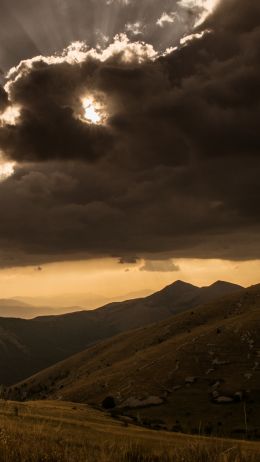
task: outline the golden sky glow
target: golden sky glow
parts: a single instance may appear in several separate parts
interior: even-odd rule
[[[91,293],[110,298],[145,290],[155,291],[172,282],[179,279],[201,286],[210,284],[220,279],[247,286],[259,283],[260,261],[242,262],[234,262],[219,260],[203,260],[185,259],[175,260],[175,264],[180,266],[180,271],[172,272],[153,272],[139,271],[144,262],[133,265],[119,265],[116,260],[108,259],[102,259],[78,262],[69,262],[44,265],[41,270],[31,267],[0,270],[0,298],[5,298],[17,296],[55,296],[61,294],[82,294]]]

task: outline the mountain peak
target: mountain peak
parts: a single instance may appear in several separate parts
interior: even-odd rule
[[[181,280],[177,280],[175,281],[171,284],[166,287],[167,288],[174,287],[183,288],[194,287],[192,288],[196,287],[198,287],[194,285]]]
[[[243,287],[239,285],[225,281],[221,280],[218,280],[212,284],[207,288],[222,288],[227,287],[231,288],[231,287],[239,289],[241,288],[242,289]]]
[[[201,288],[202,300],[202,302],[212,301],[214,298],[226,296],[239,291],[243,289],[243,287],[232,283],[220,280],[218,280],[211,285],[204,287]]]
[[[200,290],[199,288],[193,285],[180,280],[178,280],[165,287],[158,292],[155,293],[148,297],[147,300],[167,306],[172,307],[175,305],[181,307],[185,303],[191,302]]]
[[[170,285],[186,285],[184,286],[188,285],[192,285],[184,281],[180,280],[177,280],[175,281]]]

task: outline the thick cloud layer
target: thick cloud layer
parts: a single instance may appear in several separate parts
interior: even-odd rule
[[[8,96],[4,89],[0,85],[0,111],[3,112],[6,108],[8,105]]]
[[[15,174],[0,185],[0,197],[2,265],[24,264],[92,256],[116,256],[127,262],[140,257],[160,260],[170,257],[188,257],[246,259],[260,258],[259,183],[260,161],[259,110],[260,80],[259,39],[260,6],[241,0],[225,0],[196,32],[207,31],[202,37],[184,41],[183,47],[165,56],[157,57],[151,46],[126,44],[124,36],[102,55],[80,49],[74,54],[67,51],[62,58],[38,59],[22,64],[10,73],[6,88],[12,105],[21,107],[20,119],[13,125],[3,124],[0,130],[0,148],[10,160],[19,161]],[[82,109],[81,97],[89,93],[104,99],[108,114],[107,124],[96,126],[87,124],[80,118]],[[5,108],[6,94],[2,91],[0,100]]]

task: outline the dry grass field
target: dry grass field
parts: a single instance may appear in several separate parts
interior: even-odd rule
[[[91,408],[86,405],[66,402],[38,401],[23,403],[0,401],[0,462],[167,462],[260,462],[260,443],[190,436],[160,431],[154,431],[135,426],[125,421],[112,419],[110,415]]]

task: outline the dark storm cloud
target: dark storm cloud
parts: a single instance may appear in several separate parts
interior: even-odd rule
[[[170,84],[167,70],[159,63],[150,61],[146,62],[146,58],[154,54],[153,50],[140,44],[135,46],[125,44],[126,49],[122,52],[120,47],[126,38],[115,41],[115,51],[103,62],[91,55],[87,55],[83,63],[54,62],[50,63],[39,60],[20,65],[11,75],[8,83],[9,98],[13,105],[21,107],[21,116],[16,125],[6,125],[0,129],[0,147],[10,159],[18,161],[41,161],[53,159],[75,159],[80,158],[91,161],[104,156],[112,156],[112,163],[117,156],[119,162],[128,163],[131,168],[144,168],[148,163],[158,165],[158,155],[162,164],[180,165],[186,162],[188,157],[188,145],[178,129],[173,126],[171,118],[161,113],[173,90]],[[95,126],[82,122],[83,112],[81,98],[90,93],[105,95],[107,109],[110,115],[106,126]],[[130,49],[134,56],[134,62],[124,62],[124,56]],[[170,145],[174,146],[174,155],[169,149]],[[136,61],[145,60],[141,65]]]
[[[5,109],[8,105],[8,96],[4,89],[0,85],[0,110],[1,112],[5,110]]]
[[[260,90],[259,39],[260,6],[245,4],[244,0],[230,0],[221,3],[218,9],[202,27],[212,31],[198,40],[193,40],[172,54],[152,61],[145,58],[143,49],[135,48],[137,59],[125,64],[121,53],[112,55],[103,62],[90,56],[81,64],[37,62],[10,86],[11,102],[22,106],[21,121],[15,126],[5,126],[0,129],[0,146],[9,157],[20,162],[15,174],[0,185],[0,214],[2,218],[0,232],[2,266],[30,263],[37,265],[50,261],[89,256],[118,256],[123,262],[146,256],[147,260],[167,260],[170,256],[185,257],[249,259],[260,258],[259,196],[260,192],[259,127]],[[89,90],[106,94],[110,116],[106,125],[94,129],[76,118],[75,111],[79,110],[78,98]]]
[[[163,260],[149,260],[145,261],[144,265],[140,268],[140,271],[151,272],[176,272],[180,271],[180,267],[174,263],[171,259],[167,259]]]
[[[0,130],[0,147],[9,158],[18,161],[41,161],[59,158],[65,159],[82,158],[91,161],[102,155],[105,147],[107,154],[113,141],[109,131],[100,126],[90,126],[84,123],[74,116],[72,108],[66,105],[70,103],[70,97],[66,100],[66,92],[64,102],[59,101],[59,90],[56,95],[49,92],[49,87],[54,85],[52,90],[55,91],[56,82],[48,82],[53,77],[59,79],[59,76],[46,67],[43,71],[43,75],[37,71],[34,78],[33,71],[28,83],[26,76],[25,86],[21,83],[16,86],[14,94],[12,98],[15,103],[22,105],[21,116],[17,126],[7,125]]]
[[[118,263],[123,265],[128,264],[134,265],[138,262],[138,258],[133,256],[128,256],[130,257],[121,257],[118,262]]]

